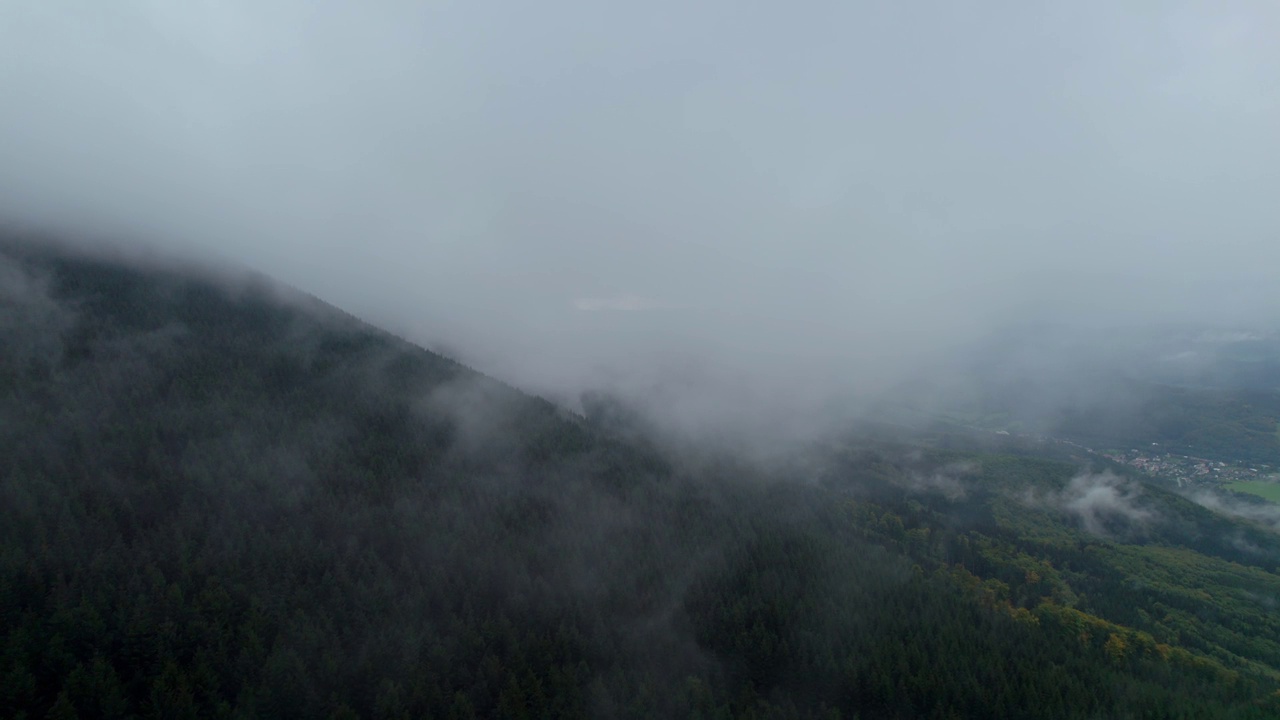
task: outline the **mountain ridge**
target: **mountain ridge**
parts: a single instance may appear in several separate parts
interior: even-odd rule
[[[29,717],[503,717],[948,717],[998,714],[1033,717],[1269,717],[1275,710],[1280,635],[1259,599],[1278,594],[1276,536],[1216,515],[1126,476],[1091,472],[1074,462],[975,450],[954,438],[847,439],[764,466],[712,450],[686,458],[647,438],[643,425],[601,426],[341,313],[334,322],[306,313],[253,283],[230,292],[209,280],[56,251],[40,260],[8,258],[0,309],[0,451],[5,522],[0,530],[1,703]]]

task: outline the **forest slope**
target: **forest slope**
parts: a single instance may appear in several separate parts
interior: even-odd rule
[[[794,462],[766,470],[725,456],[675,457],[638,438],[621,439],[583,419],[311,301],[256,281],[217,281],[190,271],[136,266],[31,244],[7,244],[0,253],[0,702],[14,717],[937,717],[1276,717],[1280,635],[1271,610],[1279,593],[1276,536],[1127,478],[1096,478],[1070,463],[876,440],[806,449]],[[1116,512],[1076,502],[1097,486],[1128,509]]]

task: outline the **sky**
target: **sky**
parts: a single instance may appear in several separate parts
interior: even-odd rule
[[[697,395],[699,386],[801,405],[887,386],[920,364],[1007,324],[1061,322],[1098,325],[1188,320],[1234,324],[1269,321],[1280,297],[1273,279],[1280,256],[1280,6],[1273,2],[753,2],[648,0],[642,3],[271,0],[9,0],[0,4],[0,216],[45,226],[145,238],[155,244],[243,263],[528,390],[566,399],[589,387],[613,386],[709,415],[725,395]]]

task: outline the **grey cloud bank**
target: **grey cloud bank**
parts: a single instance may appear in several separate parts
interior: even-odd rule
[[[713,377],[724,395],[801,409],[837,392],[863,393],[902,377],[911,367],[1005,323],[1050,321],[1096,324],[1189,320],[1241,323],[1267,320],[1278,298],[1269,277],[1280,264],[1280,134],[1280,8],[1269,2],[928,4],[872,3],[587,3],[253,2],[185,3],[59,1],[0,5],[0,214],[26,222],[136,236],[243,262],[529,390],[564,398],[601,383],[639,393],[675,378]],[[717,402],[674,392],[694,416]]]

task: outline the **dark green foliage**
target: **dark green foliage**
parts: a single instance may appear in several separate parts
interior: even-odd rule
[[[823,454],[824,478],[809,484],[711,457],[692,464],[666,457],[615,424],[604,429],[309,301],[283,301],[263,283],[225,284],[22,248],[1,261],[23,273],[23,295],[4,295],[0,328],[0,712],[17,717],[290,718],[893,717],[1275,717],[1273,621],[1241,595],[1205,603],[1199,581],[1248,592],[1267,587],[1275,567],[1241,554],[1226,535],[1243,531],[1272,563],[1264,538],[1171,496],[1158,496],[1174,526],[1143,530],[1143,547],[1087,537],[1053,513],[1009,504],[1023,487],[1061,488],[1071,466],[1004,455],[980,456],[962,497],[912,488],[914,474],[971,457],[937,450],[911,459],[891,446]]]

